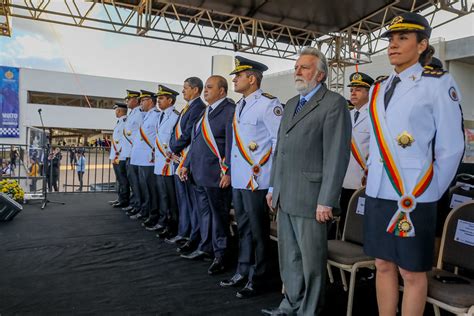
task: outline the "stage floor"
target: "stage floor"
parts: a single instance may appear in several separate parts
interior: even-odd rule
[[[154,234],[146,231],[135,221],[130,220],[122,212],[109,206],[107,201],[115,198],[113,194],[76,193],[72,194],[50,194],[51,199],[62,201],[67,205],[49,204],[44,211],[36,204],[25,205],[24,210],[12,222],[0,223],[0,315],[19,314],[87,314],[102,315],[107,314],[122,315],[260,315],[260,308],[277,306],[281,298],[277,261],[276,244],[272,242],[271,261],[271,275],[269,279],[269,291],[265,294],[249,300],[241,300],[235,297],[235,289],[223,289],[218,286],[220,280],[231,276],[234,268],[229,268],[225,274],[218,276],[207,276],[208,262],[195,262],[180,258],[173,247],[156,238]],[[357,284],[353,315],[377,315],[373,280]],[[325,315],[345,315],[347,296],[338,282],[328,286],[326,310]],[[334,270],[335,278],[340,274]],[[431,312],[432,308],[428,304],[427,309]]]

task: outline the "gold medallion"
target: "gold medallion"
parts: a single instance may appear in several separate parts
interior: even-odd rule
[[[115,143],[118,144],[119,142],[119,140],[115,140]]]
[[[164,143],[163,145],[164,149],[167,149],[168,148],[168,144]]]
[[[412,226],[408,221],[404,219],[405,220],[400,221],[398,225],[399,230],[406,233],[410,232],[412,230]]]
[[[127,136],[131,136],[132,134],[132,132],[131,131],[127,131]]]
[[[258,144],[256,142],[252,141],[248,144],[248,146],[249,150],[253,152],[253,151],[257,150],[258,146]]]
[[[398,135],[396,140],[397,140],[399,146],[400,146],[403,148],[405,148],[409,146],[414,142],[414,138],[406,131],[405,131]]]

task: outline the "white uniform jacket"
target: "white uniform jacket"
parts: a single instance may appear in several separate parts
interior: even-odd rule
[[[158,142],[160,145],[162,150],[167,154],[171,152],[169,146],[172,133],[179,116],[178,112],[176,112],[174,106],[171,106],[164,111],[159,113],[157,122],[156,123],[156,137],[154,141],[155,151],[155,156],[154,173],[157,175],[167,175],[169,176],[174,175],[174,165],[172,161],[167,163],[167,160],[160,151],[158,147]],[[163,170],[168,170],[168,174],[163,174]],[[163,115],[163,119],[160,119],[162,115]],[[167,165],[166,169],[163,168]]]
[[[464,134],[462,128],[462,115],[459,104],[461,99],[458,87],[449,73],[436,76],[426,73],[418,62],[398,75],[401,80],[396,87],[392,98],[385,111],[384,106],[384,96],[396,73],[392,73],[389,78],[381,82],[378,96],[376,101],[389,132],[383,135],[391,143],[399,162],[400,173],[405,180],[406,193],[411,194],[423,166],[434,158],[433,168],[434,172],[433,179],[423,194],[417,198],[417,202],[433,202],[438,200],[448,187],[456,172],[464,151]],[[371,120],[371,129],[368,164],[367,195],[383,199],[398,200],[398,196],[391,183],[384,166],[374,134],[373,123]],[[397,137],[404,132],[408,133],[414,139],[411,145],[404,148],[400,146]],[[372,97],[373,86],[370,93]]]
[[[254,163],[258,164],[261,159],[271,148],[272,152],[271,156],[268,161],[261,167],[258,176],[254,179],[258,185],[257,190],[268,189],[269,185],[273,154],[274,150],[276,149],[277,135],[283,111],[280,101],[275,97],[265,94],[259,89],[245,98],[246,103],[240,114],[244,98],[239,101],[236,107],[235,111],[238,127],[238,132],[243,146]],[[236,189],[249,189],[247,186],[253,174],[252,167],[242,155],[238,147],[236,140],[236,136],[233,130],[233,138],[231,154],[231,179],[232,187]],[[248,147],[255,147],[257,148],[253,151]]]
[[[369,128],[370,123],[370,119],[368,113],[368,104],[364,104],[359,111],[359,116],[356,123],[354,123],[354,115],[357,110],[355,108],[350,111],[352,126],[352,136],[355,140],[358,147],[364,159],[367,159],[368,149],[369,148],[370,132]],[[361,182],[364,172],[359,163],[357,162],[352,153],[351,152],[348,168],[344,180],[343,184],[343,188],[357,190],[362,186]]]
[[[109,159],[113,161],[116,157],[116,152],[118,152],[117,158],[120,160],[124,160],[127,159],[123,156],[122,152],[124,144],[125,139],[124,138],[123,133],[127,116],[125,115],[119,118],[118,117],[117,123],[114,129],[112,137],[111,144]]]
[[[145,116],[141,125],[138,130],[137,137],[133,142],[132,153],[130,162],[132,165],[145,166],[154,166],[154,155],[153,151],[156,134],[156,124],[159,119],[160,112],[155,108],[146,112]]]
[[[133,144],[136,139],[139,139],[139,128],[143,121],[144,115],[145,117],[145,112],[142,112],[139,106],[138,106],[132,110],[128,116],[125,123],[124,134],[124,140],[127,144],[127,146],[123,146],[122,155],[126,158],[130,158],[132,153]]]

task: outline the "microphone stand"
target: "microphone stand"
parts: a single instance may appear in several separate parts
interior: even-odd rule
[[[41,204],[41,209],[43,210],[49,202],[50,203],[54,203],[64,205],[66,204],[63,202],[56,201],[52,201],[48,199],[47,181],[48,177],[46,176],[48,160],[49,155],[50,151],[50,141],[46,142],[46,133],[42,115],[42,111],[41,107],[38,111],[41,123],[43,133],[42,137],[43,157],[43,183],[42,187],[43,193],[43,198]],[[49,181],[52,181],[52,176],[50,173]]]

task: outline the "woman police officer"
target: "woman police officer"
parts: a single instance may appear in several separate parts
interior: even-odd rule
[[[454,176],[463,154],[464,144],[462,125],[462,115],[459,104],[460,100],[456,83],[450,75],[441,70],[424,70],[423,66],[429,62],[434,50],[429,44],[431,29],[426,19],[415,13],[405,13],[394,18],[383,36],[389,39],[388,58],[395,71],[389,76],[378,80],[370,91],[369,112],[371,126],[366,193],[367,197],[364,221],[364,249],[366,254],[376,258],[376,284],[379,315],[396,315],[398,300],[398,270],[405,282],[401,315],[422,315],[427,295],[427,271],[432,269],[436,219],[436,202],[446,190]]]

